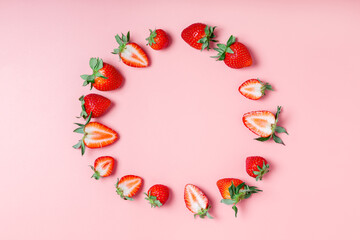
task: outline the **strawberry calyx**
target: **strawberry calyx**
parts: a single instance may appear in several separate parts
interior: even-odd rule
[[[130,197],[124,195],[123,190],[124,189],[119,188],[118,185],[120,180],[118,179],[117,178],[117,183],[115,184],[116,190],[116,192],[122,199],[127,200],[133,201],[134,199]]]
[[[161,207],[163,204],[158,200],[157,200],[156,196],[151,195],[151,191],[150,190],[148,194],[146,193],[144,193],[147,197],[144,199],[148,200],[152,208],[155,207],[155,208],[157,207]]]
[[[231,35],[226,44],[217,44],[217,47],[219,48],[214,48],[214,50],[218,52],[217,56],[212,56],[212,58],[217,58],[217,61],[223,61],[225,59],[226,53],[234,54],[232,53],[234,53],[232,49],[230,47],[232,44],[236,42],[236,38],[232,35]]]
[[[130,33],[129,30],[126,36],[122,33],[122,37],[120,38],[121,37],[117,34],[115,37],[116,40],[119,45],[119,47],[114,49],[112,53],[115,54],[120,54],[124,50],[130,39]]]
[[[266,95],[265,94],[266,89],[267,90],[274,91],[274,90],[270,84],[263,82],[258,78],[259,79],[257,79],[262,86],[261,89],[262,96]]]
[[[261,166],[257,166],[258,170],[259,171],[253,171],[253,172],[256,176],[256,181],[261,180],[262,180],[262,178],[268,171],[269,173],[269,164],[265,164],[265,162],[262,163],[264,164],[260,167]]]
[[[74,123],[80,127],[76,129],[72,132],[74,132],[78,133],[83,134],[82,140],[81,138],[78,143],[73,146],[73,148],[77,149],[81,148],[81,154],[84,155],[85,151],[85,145],[84,140],[87,134],[85,131],[85,129],[86,125],[90,122],[92,114],[92,112],[91,112],[86,121],[85,124],[76,123]]]
[[[103,75],[99,70],[103,68],[103,60],[99,58],[91,58],[89,62],[89,64],[92,70],[93,70],[93,74],[89,75],[85,74],[80,76],[84,81],[83,86],[88,86],[86,85],[90,84],[90,91],[93,87],[94,82],[95,84],[95,78],[100,77],[105,79],[109,79]]]
[[[201,51],[205,49],[205,47],[208,51],[210,48],[210,42],[218,42],[218,41],[214,39],[216,37],[214,33],[216,26],[212,27],[207,25],[206,26],[204,30],[205,32],[205,36],[197,41],[199,42],[197,43],[202,43],[201,50]]]
[[[88,115],[86,111],[85,104],[84,95],[80,97],[79,100],[81,103],[81,108],[82,110],[80,114],[80,119],[82,116],[85,120],[88,116]]]
[[[244,199],[246,199],[250,197],[253,193],[261,192],[263,191],[257,188],[258,187],[250,186],[246,185],[245,182],[243,182],[236,187],[235,186],[233,182],[232,183],[228,190],[229,190],[230,195],[231,199],[222,199],[221,202],[227,205],[233,205],[232,208],[235,212],[235,217],[237,217],[238,209],[236,205],[239,202]]]
[[[147,38],[145,39],[149,42],[145,45],[148,45],[153,46],[151,45],[156,44],[155,40],[153,39],[157,36],[156,29],[153,31],[150,29],[149,28],[150,34],[151,35]]]
[[[277,126],[279,115],[281,111],[282,106],[278,106],[277,109],[277,111],[275,117],[275,123],[271,125],[272,134],[267,137],[263,137],[255,138],[255,140],[263,142],[268,140],[272,138],[277,143],[285,145],[281,138],[276,135],[275,133],[285,133],[288,135],[289,135],[286,130],[286,129],[280,126]]]
[[[205,216],[209,218],[209,219],[213,219],[213,217],[209,214],[208,210],[209,211],[211,207],[210,205],[205,209],[201,209],[199,212],[194,214],[194,218],[196,218],[196,216],[199,216],[201,218],[205,218]]]
[[[94,173],[91,178],[96,178],[94,179],[98,180],[102,177],[101,176],[99,172],[95,170],[93,166],[89,165],[89,166],[94,172]]]

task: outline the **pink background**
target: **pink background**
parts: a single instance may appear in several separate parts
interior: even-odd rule
[[[156,239],[247,239],[355,239],[358,234],[360,207],[358,171],[360,167],[358,152],[359,118],[359,77],[360,35],[358,29],[360,5],[359,1],[298,1],[291,4],[287,1],[176,1],[154,1],[84,1],[76,3],[72,1],[4,1],[0,2],[1,46],[1,134],[0,229],[1,239]],[[108,114],[98,120],[119,132],[121,139],[113,145],[99,150],[88,150],[84,157],[71,147],[80,137],[73,131],[80,109],[79,97],[90,92],[88,87],[82,87],[81,74],[89,73],[88,61],[90,57],[100,57],[117,67],[127,80],[121,90],[100,93],[113,101],[114,105]],[[232,34],[249,47],[255,61],[254,66],[244,69],[234,70],[210,58],[215,52],[199,52],[189,47],[180,37],[181,30],[192,23],[198,21],[217,26],[218,39],[224,42]],[[154,184],[161,183],[170,186],[172,195],[167,205],[159,209],[151,209],[141,193],[134,202],[124,202],[116,195],[114,185],[117,178],[127,174],[137,174],[145,179],[144,191]],[[291,135],[281,135],[286,147],[271,142],[262,143],[252,140],[255,136],[242,125],[241,118],[245,112],[264,109],[275,111],[278,104],[284,107],[279,121]],[[219,203],[221,198],[215,182],[222,177],[237,177],[265,191],[239,204],[239,216],[235,220],[231,207]],[[152,61],[148,69],[133,69],[119,62],[118,57],[109,53],[117,46],[113,35],[131,30],[131,39],[143,46]],[[196,184],[205,191],[212,203],[214,220],[193,219],[192,214],[184,207],[183,188],[186,183]],[[256,77],[271,83],[276,90],[259,101],[250,101],[238,93],[237,88],[244,80]],[[88,165],[101,155],[113,155],[118,162],[114,175],[98,181],[90,179],[91,171]],[[271,163],[271,171],[262,182],[257,182],[245,173],[245,158],[251,155],[262,155]],[[144,45],[148,28],[162,28],[170,34],[173,43],[167,50],[157,52]]]

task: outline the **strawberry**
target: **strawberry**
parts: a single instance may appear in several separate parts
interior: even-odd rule
[[[215,58],[219,58],[216,60],[220,61],[224,61],[225,64],[231,68],[239,69],[240,68],[247,67],[252,65],[252,59],[250,54],[248,50],[245,45],[241,43],[236,41],[235,37],[231,35],[227,42],[227,44],[217,44],[218,48],[213,48],[218,52],[218,56],[212,56]]]
[[[142,178],[134,175],[125,175],[127,176],[123,176],[120,180],[118,179],[116,184],[115,185],[117,194],[122,198],[125,200],[134,200],[132,197],[138,192],[143,182]]]
[[[256,100],[260,99],[261,97],[265,95],[265,91],[268,90],[269,90],[273,91],[272,87],[270,84],[266,83],[263,82],[258,79],[249,79],[240,85],[239,90],[240,93],[244,96],[249,99]]]
[[[160,207],[165,204],[169,197],[169,189],[167,186],[159,184],[155,184],[157,185],[152,186],[145,195],[148,196],[144,199],[148,200],[151,205],[151,207]]]
[[[150,36],[147,38],[145,39],[148,41],[147,45],[150,45],[151,48],[155,50],[160,50],[167,47],[169,43],[169,39],[168,36],[164,30],[160,29],[155,29],[153,32],[150,28],[149,30],[150,32]]]
[[[81,75],[81,78],[85,80],[83,84],[83,86],[88,86],[86,85],[90,84],[90,90],[93,87],[100,91],[108,91],[116,89],[120,87],[123,82],[124,79],[117,69],[116,69],[111,65],[103,62],[103,60],[98,58],[91,58],[89,64],[92,70],[93,70],[93,74],[91,75]]]
[[[236,205],[239,202],[244,199],[246,199],[250,197],[253,193],[261,192],[263,191],[256,188],[258,187],[249,186],[239,179],[231,178],[225,178],[217,181],[217,185],[220,192],[223,198],[220,203],[224,203],[228,205],[233,205],[232,209],[235,211],[235,217],[237,217],[238,209]]]
[[[268,111],[255,111],[249,112],[244,115],[242,119],[245,126],[251,131],[261,137],[254,139],[262,142],[268,140],[272,138],[277,143],[285,145],[281,139],[275,133],[275,132],[288,134],[286,130],[283,127],[277,126],[278,118],[281,111],[281,106],[278,106],[276,115]]]
[[[194,23],[183,30],[181,34],[182,39],[192,47],[196,49],[203,50],[206,48],[208,51],[210,48],[210,42],[217,42],[217,40],[212,39],[215,38],[214,31],[216,27],[212,27],[201,23]]]
[[[185,203],[187,208],[193,213],[194,213],[194,218],[196,218],[197,214],[200,218],[204,218],[206,216],[209,218],[213,218],[208,212],[211,207],[209,204],[208,198],[206,196],[197,186],[191,184],[187,184],[185,187],[184,196]]]
[[[121,39],[119,35],[116,35],[115,38],[119,46],[118,48],[114,49],[113,54],[118,54],[123,62],[125,64],[129,66],[134,67],[141,68],[149,66],[149,61],[147,56],[143,49],[137,44],[135,43],[131,43],[129,42],[130,38],[130,32],[128,32],[126,37],[123,33]]]
[[[256,181],[261,180],[262,180],[263,175],[265,175],[268,171],[269,173],[269,165],[266,160],[262,157],[258,156],[250,156],[252,157],[247,157],[246,162],[246,170],[249,175],[250,176],[256,178]]]
[[[99,148],[107,146],[115,142],[119,137],[117,133],[115,131],[108,127],[100,123],[96,122],[90,122],[92,114],[91,112],[85,124],[74,123],[80,127],[76,129],[75,128],[74,132],[83,134],[82,138],[77,144],[72,147],[76,149],[81,148],[81,154],[83,155],[85,152],[85,146],[89,148]]]
[[[94,163],[94,166],[89,165],[94,172],[94,173],[91,178],[95,178],[97,180],[101,177],[105,177],[110,176],[114,167],[114,162],[115,162],[114,158],[113,158],[109,156],[103,156],[98,158],[97,158]]]
[[[107,111],[111,104],[111,101],[107,98],[97,94],[89,94],[84,97],[85,96],[81,96],[79,99],[81,103],[82,112],[80,113],[80,117],[83,117],[85,120],[88,116],[92,111],[92,117],[94,118],[95,117],[96,118],[101,116]]]

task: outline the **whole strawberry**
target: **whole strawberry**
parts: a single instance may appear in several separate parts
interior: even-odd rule
[[[90,166],[94,173],[91,178],[95,178],[97,180],[103,177],[107,177],[107,176],[111,175],[112,171],[114,167],[114,162],[115,162],[114,158],[113,158],[109,156],[104,156],[96,159],[94,163],[94,166]]]
[[[164,30],[160,29],[155,29],[153,32],[150,28],[149,30],[150,32],[150,36],[147,38],[145,39],[148,41],[147,45],[149,45],[152,49],[156,50],[160,50],[166,48],[169,44],[169,39],[167,34]]]
[[[81,96],[79,99],[81,103],[82,112],[80,113],[80,117],[82,117],[85,119],[89,116],[92,111],[92,118],[96,118],[101,116],[107,111],[111,104],[111,101],[107,98],[97,94],[89,94],[85,96]]]
[[[231,68],[237,69],[250,66],[252,65],[252,59],[250,53],[244,44],[237,42],[236,41],[235,37],[231,35],[227,42],[227,44],[217,44],[218,48],[214,48],[218,53],[218,55],[213,57],[215,58],[219,58],[216,60],[223,61],[224,61],[225,64]]]
[[[221,203],[223,203],[227,205],[233,205],[232,208],[235,212],[235,217],[237,217],[238,209],[236,205],[239,202],[244,199],[246,199],[250,197],[253,193],[262,192],[257,187],[251,186],[246,185],[245,182],[241,181],[240,179],[232,178],[225,178],[217,181],[217,185],[222,197]]]
[[[121,38],[119,35],[114,36],[116,40],[119,45],[119,47],[114,49],[113,54],[118,54],[123,63],[127,65],[132,67],[141,68],[149,66],[149,61],[147,56],[143,49],[137,44],[132,42],[130,42],[130,32],[128,32],[126,36],[123,33]]]
[[[98,58],[91,58],[89,64],[92,70],[93,70],[93,74],[91,75],[81,75],[81,78],[85,80],[83,84],[83,86],[88,86],[86,85],[90,84],[90,88],[91,90],[93,86],[94,87],[98,90],[103,91],[108,91],[116,89],[120,87],[123,81],[123,78],[119,71],[117,70],[111,65],[103,62],[103,60]]]
[[[182,31],[181,36],[185,42],[189,44],[190,46],[194,48],[202,51],[206,48],[208,51],[210,48],[210,42],[218,42],[212,38],[216,38],[215,37],[214,31],[216,27],[213,27],[206,25],[202,23],[194,23],[186,28]]]
[[[145,195],[148,196],[144,199],[148,200],[152,208],[153,207],[160,207],[164,205],[168,199],[169,197],[169,189],[167,186],[159,184],[155,184],[157,185],[152,186]]]
[[[261,180],[262,180],[262,178],[268,171],[269,173],[269,165],[266,160],[262,157],[258,156],[250,156],[252,157],[247,157],[246,162],[246,170],[249,175],[250,176],[256,178],[256,181]]]

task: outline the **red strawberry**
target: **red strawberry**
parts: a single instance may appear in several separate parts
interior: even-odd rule
[[[208,212],[211,207],[209,204],[208,198],[206,196],[197,186],[191,184],[187,184],[185,187],[184,196],[185,203],[187,208],[194,214],[195,219],[197,215],[201,218],[203,218],[206,216],[209,218],[213,218]]]
[[[91,176],[97,180],[101,177],[106,177],[110,175],[111,175],[114,165],[115,159],[109,156],[103,156],[98,158],[97,158],[94,163],[94,166],[90,166],[94,172],[95,173]]]
[[[169,197],[169,189],[167,186],[159,184],[155,184],[157,185],[152,186],[145,195],[148,196],[144,199],[148,200],[151,205],[151,207],[160,207],[165,204]]]
[[[129,43],[130,37],[130,32],[128,32],[126,37],[123,33],[121,39],[119,35],[114,36],[119,46],[119,47],[115,49],[114,50],[113,54],[119,54],[120,58],[123,62],[125,64],[129,66],[134,67],[141,68],[149,66],[149,61],[147,55],[139,45],[135,43]]]
[[[76,129],[73,131],[79,133],[84,134],[82,138],[77,144],[72,147],[77,149],[81,147],[81,151],[82,155],[83,155],[85,151],[85,146],[89,148],[99,148],[107,146],[115,142],[119,137],[117,133],[115,131],[108,127],[104,125],[97,122],[90,122],[90,120],[92,115],[91,112],[85,124],[74,123],[80,127]]]
[[[235,217],[237,217],[238,207],[237,209],[236,205],[241,200],[249,198],[253,193],[261,192],[262,190],[257,189],[256,187],[246,185],[245,182],[241,181],[240,179],[230,178],[225,178],[217,181],[217,185],[220,192],[223,198],[221,202],[226,204],[229,205],[233,205],[232,209],[235,211]]]
[[[141,186],[143,181],[142,178],[139,177],[134,175],[125,175],[127,176],[123,176],[119,181],[119,178],[117,182],[115,185],[117,194],[122,198],[125,200],[131,200],[132,202],[133,198],[132,197],[138,192]]]
[[[85,80],[83,84],[83,86],[85,86],[89,84],[91,84],[90,90],[93,86],[94,87],[98,90],[103,91],[108,91],[116,89],[120,87],[123,81],[123,77],[122,76],[117,69],[115,69],[112,65],[105,63],[103,63],[103,60],[98,58],[91,58],[89,64],[92,70],[93,70],[93,74],[91,75],[81,75],[81,78]]]
[[[81,103],[82,111],[79,117],[83,117],[85,120],[88,116],[92,111],[92,117],[95,118],[99,117],[105,113],[110,106],[111,105],[111,101],[107,98],[97,94],[89,94],[84,97],[85,96],[81,96],[79,99]]]
[[[273,91],[272,87],[270,84],[266,83],[263,82],[258,79],[249,79],[240,85],[239,90],[240,93],[247,98],[254,100],[258,100],[259,99],[263,96],[265,95],[265,91],[268,90],[269,90]]]
[[[231,35],[226,45],[224,44],[217,44],[218,48],[214,48],[214,50],[218,51],[218,55],[213,57],[218,59],[220,61],[224,61],[227,66],[237,69],[250,66],[252,65],[252,59],[250,54],[246,46],[241,43],[236,41],[235,37]]]
[[[288,134],[286,130],[283,127],[277,126],[278,118],[282,107],[278,106],[276,115],[268,111],[254,111],[244,114],[243,118],[243,122],[248,129],[260,137],[255,139],[262,142],[273,138],[276,143],[284,144],[282,140],[275,134],[275,132]]]
[[[203,50],[206,48],[208,51],[210,48],[210,42],[218,42],[212,38],[215,38],[214,31],[216,27],[211,27],[201,23],[194,23],[186,28],[182,31],[181,36],[185,42],[189,44],[192,47],[196,49]]]
[[[258,156],[250,156],[252,157],[247,157],[246,162],[246,170],[249,175],[250,176],[256,178],[256,181],[261,180],[262,180],[263,175],[265,175],[268,171],[269,173],[269,165],[266,160],[262,157]]]
[[[149,29],[150,33],[150,36],[147,38],[146,39],[148,42],[147,46],[148,45],[150,45],[151,48],[155,50],[159,50],[167,47],[169,43],[169,39],[165,31],[161,29],[156,29],[153,31]]]

